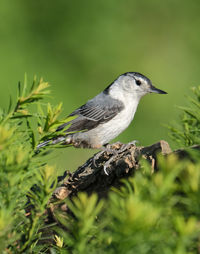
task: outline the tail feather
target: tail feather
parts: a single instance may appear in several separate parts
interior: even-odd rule
[[[63,136],[59,136],[61,137],[57,137],[53,139],[47,140],[39,144],[38,143],[37,149],[39,149],[46,146],[51,144],[54,145],[59,143],[65,140],[67,138]]]
[[[45,141],[37,145],[37,149],[39,149],[48,145],[51,141],[52,140],[49,140]]]

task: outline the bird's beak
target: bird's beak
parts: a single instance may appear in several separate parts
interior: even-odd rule
[[[166,94],[168,93],[164,91],[157,88],[152,85],[150,88],[149,92],[152,93],[165,94]]]

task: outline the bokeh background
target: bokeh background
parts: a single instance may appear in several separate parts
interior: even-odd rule
[[[15,96],[17,88],[17,81],[23,81],[25,71],[30,82],[35,74],[50,82],[54,98],[49,101],[54,105],[63,100],[64,106],[63,117],[68,115],[73,110],[101,91],[119,75],[128,71],[138,71],[148,76],[157,87],[167,91],[169,95],[149,95],[143,98],[140,104],[134,120],[130,127],[116,139],[126,143],[135,139],[140,141],[140,145],[148,145],[161,139],[165,139],[171,142],[168,136],[168,129],[163,125],[178,121],[179,112],[176,105],[186,105],[186,96],[189,92],[191,86],[199,85],[200,25],[200,0],[169,0],[165,1],[155,0],[103,0],[99,1],[89,0],[50,0],[36,1],[19,0],[15,1],[1,0],[0,8],[0,107],[7,107],[10,95]],[[56,151],[49,160],[61,168],[74,170],[77,166],[82,164],[94,151],[70,148]]]

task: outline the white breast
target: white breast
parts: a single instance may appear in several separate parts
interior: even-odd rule
[[[100,141],[102,145],[108,143],[108,142],[116,137],[127,128],[133,119],[138,105],[139,100],[134,99],[131,97],[132,98],[127,98],[125,106],[123,110],[112,119],[106,123],[100,124],[94,131],[96,136],[98,136],[98,140]],[[89,131],[92,132],[93,132],[93,130]]]

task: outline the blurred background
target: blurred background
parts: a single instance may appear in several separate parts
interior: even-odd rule
[[[173,146],[168,136],[168,130],[164,125],[178,121],[179,112],[176,105],[186,105],[186,96],[190,91],[190,87],[199,85],[200,25],[200,1],[174,0],[163,1],[157,0],[103,0],[99,1],[89,0],[56,0],[30,1],[25,0],[11,1],[1,0],[0,17],[0,107],[7,107],[10,94],[15,98],[16,94],[18,81],[23,81],[25,72],[27,73],[29,82],[31,82],[35,74],[50,82],[53,98],[49,100],[54,105],[62,101],[64,105],[63,118],[101,91],[119,75],[128,71],[136,71],[144,74],[151,79],[155,86],[168,92],[168,95],[158,95],[154,94],[145,96],[141,101],[133,122],[124,133],[117,137],[115,141],[128,142],[134,140],[139,140],[141,145],[149,145],[164,138]],[[53,164],[58,164],[60,168],[74,170],[97,151],[70,148],[55,151],[50,159]]]

